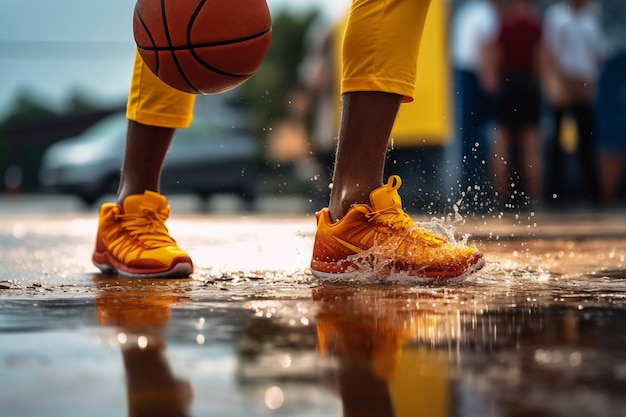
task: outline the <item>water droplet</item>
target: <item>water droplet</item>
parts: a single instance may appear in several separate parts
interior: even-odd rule
[[[265,397],[264,400],[265,404],[269,409],[274,410],[279,409],[284,403],[284,395],[283,391],[280,387],[276,386],[272,386],[267,389],[265,393]]]

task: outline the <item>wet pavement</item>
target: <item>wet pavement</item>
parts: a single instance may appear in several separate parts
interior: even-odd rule
[[[460,238],[465,235],[486,254],[487,266],[462,282],[436,284],[351,282],[337,283],[319,282],[307,270],[314,233],[314,217],[300,212],[229,214],[229,208],[199,214],[188,201],[172,201],[173,217],[167,224],[179,243],[191,253],[197,268],[191,280],[140,280],[101,275],[89,262],[97,218],[94,210],[78,211],[71,203],[0,200],[0,416],[243,416],[425,416],[429,417],[484,416],[626,416],[626,212],[524,213],[440,219],[436,225]]]

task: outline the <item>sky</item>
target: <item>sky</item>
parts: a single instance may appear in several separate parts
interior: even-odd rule
[[[88,94],[104,105],[122,104],[127,93],[134,50],[132,27],[133,0],[1,0],[0,5],[0,121],[4,116],[21,90],[29,90],[44,102],[62,107],[69,93],[77,90]],[[267,0],[271,14],[286,8],[296,11],[319,7],[330,19],[338,17],[348,5],[350,0]]]

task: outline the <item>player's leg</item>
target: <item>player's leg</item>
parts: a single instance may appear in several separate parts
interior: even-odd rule
[[[164,161],[176,128],[187,128],[192,121],[195,95],[187,94],[169,87],[159,80],[147,67],[137,52],[135,59],[130,90],[127,105],[127,116],[129,123],[127,134],[125,152],[117,198],[120,204],[128,195],[141,194],[146,190],[158,192],[161,172]]]
[[[383,187],[383,168],[390,134],[401,100],[410,101],[414,95],[418,50],[429,1],[392,0],[383,2],[372,0],[353,0],[344,38],[342,86],[343,102],[338,148],[329,207],[317,213],[318,226],[314,245],[311,269],[316,276],[324,278],[358,275],[372,271],[376,274],[395,273],[430,279],[460,277],[483,265],[482,255],[474,248],[453,244],[418,227],[404,211],[397,191],[401,184],[401,178],[393,175]]]
[[[385,156],[387,151],[388,141],[381,138],[389,138],[391,131],[401,100],[401,95],[372,91],[348,93],[343,96],[342,111],[343,116],[341,122],[332,189],[329,208],[333,221],[337,221],[343,218],[353,204],[369,204],[369,195],[372,190],[382,185]],[[369,117],[374,112],[378,117]]]
[[[117,196],[117,203],[121,205],[126,197],[136,194],[142,194],[147,190],[159,192],[160,177],[165,158],[175,132],[174,128],[161,127],[144,124],[129,120],[123,164],[122,164],[120,181]]]
[[[134,67],[127,107],[127,116],[129,120],[121,178],[116,203],[105,203],[100,209],[99,224],[95,248],[92,258],[95,265],[104,272],[116,272],[123,275],[144,277],[185,276],[191,274],[193,266],[189,255],[178,247],[164,223],[169,216],[169,206],[166,198],[158,193],[161,172],[167,152],[176,128],[185,128],[191,123],[195,96],[177,91],[161,82],[146,66],[137,53]]]
[[[382,185],[385,156],[391,131],[401,100],[411,101],[414,96],[418,50],[426,15],[430,1],[391,1],[353,0],[343,43],[342,104],[342,115],[329,209],[334,220],[343,217],[352,203],[368,203],[369,192]]]

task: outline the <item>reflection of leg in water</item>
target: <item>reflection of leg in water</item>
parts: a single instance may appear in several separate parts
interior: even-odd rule
[[[127,383],[129,417],[184,417],[189,415],[188,409],[192,399],[191,385],[186,381],[177,380],[171,370],[165,354],[165,332],[170,314],[170,306],[174,303],[182,300],[182,297],[165,295],[138,281],[122,280],[115,282],[108,279],[102,281],[101,289],[96,298],[97,317],[100,325],[119,327],[120,332],[117,338],[121,345]]]
[[[352,364],[342,363],[339,372],[339,378],[340,390],[344,413],[344,417],[394,417],[393,406],[389,391],[387,382],[379,379],[372,374],[371,369],[367,369],[360,364]]]
[[[391,333],[381,334],[376,331],[376,324],[372,317],[360,316],[340,316],[332,317],[321,315],[317,318],[318,328],[318,338],[321,351],[336,356],[339,362],[337,375],[340,393],[344,411],[344,417],[394,417],[393,406],[388,385],[388,372],[395,366],[396,346],[392,341],[393,337],[389,337]]]
[[[421,310],[410,312],[406,309],[406,297],[399,292],[390,292],[390,298],[382,297],[380,290],[370,293],[366,290],[337,286],[324,286],[313,291],[313,299],[320,302],[316,319],[318,335],[318,347],[321,353],[336,357],[338,361],[337,377],[345,417],[398,417],[413,416],[450,417],[451,388],[448,378],[448,359],[445,352],[417,345],[405,346],[410,341],[425,341],[427,346],[431,346],[440,318]]]
[[[164,354],[164,346],[156,349],[142,349],[138,347],[133,347],[122,350],[123,358],[127,377],[128,407],[130,417],[183,417],[189,415],[187,410],[192,398],[191,385],[186,381],[176,380],[172,374],[167,359]]]

